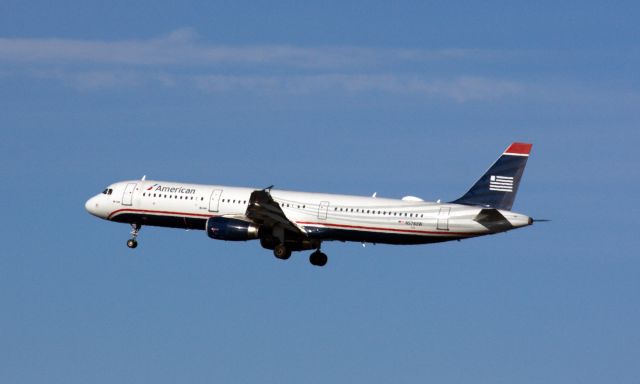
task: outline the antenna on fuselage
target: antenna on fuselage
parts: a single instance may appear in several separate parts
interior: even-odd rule
[[[377,192],[374,192],[372,196],[374,198],[376,198]]]
[[[143,175],[142,179],[141,177],[141,181],[145,181],[146,179],[146,175]]]

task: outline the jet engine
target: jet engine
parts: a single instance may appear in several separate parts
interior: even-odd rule
[[[207,235],[214,239],[232,241],[244,241],[258,238],[258,231],[259,227],[253,223],[237,219],[221,217],[212,217],[207,220],[206,227]]]

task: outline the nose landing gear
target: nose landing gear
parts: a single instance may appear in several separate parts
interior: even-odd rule
[[[132,249],[136,248],[138,244],[136,239],[138,235],[141,228],[141,224],[131,224],[132,230],[130,234],[131,234],[132,238],[127,241],[127,247],[131,248]]]

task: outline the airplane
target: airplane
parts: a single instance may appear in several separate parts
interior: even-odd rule
[[[295,251],[314,250],[308,259],[313,266],[324,266],[329,258],[321,250],[322,243],[328,241],[392,244],[425,244],[465,239],[504,232],[534,224],[531,217],[511,211],[532,146],[528,143],[514,142],[463,196],[450,202],[429,202],[413,196],[396,199],[345,195],[277,190],[271,186],[263,189],[182,183],[141,179],[116,182],[88,200],[84,206],[90,214],[109,221],[131,224],[131,238],[126,242],[129,249],[138,247],[137,237],[142,226],[155,226],[204,230],[211,239],[231,241],[259,240],[262,247],[273,251],[276,258],[286,260]]]

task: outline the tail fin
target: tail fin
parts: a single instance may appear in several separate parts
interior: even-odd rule
[[[532,146],[532,144],[522,143],[516,143],[511,144],[500,157],[489,169],[471,188],[466,194],[451,203],[478,206],[500,209],[511,210]]]

